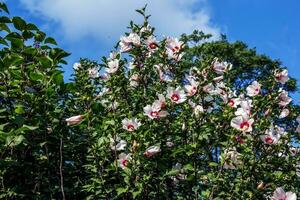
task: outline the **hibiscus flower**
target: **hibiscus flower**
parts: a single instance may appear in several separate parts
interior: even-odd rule
[[[106,73],[111,74],[115,73],[118,69],[119,67],[119,60],[117,59],[113,59],[115,60],[112,60],[107,63],[108,67],[104,69],[106,70]]]
[[[184,102],[187,98],[185,93],[184,90],[183,90],[178,87],[175,89],[172,87],[168,87],[167,90],[167,97],[173,102],[177,104]]]
[[[254,119],[250,118],[245,115],[243,116],[238,116],[232,119],[231,122],[231,126],[236,129],[240,131],[247,132],[251,132],[252,130],[252,124],[254,123]]]
[[[126,118],[122,120],[123,129],[124,129],[130,132],[137,130],[140,125],[141,127],[141,123],[137,120],[139,119],[135,118],[130,119]]]
[[[284,188],[279,187],[278,189],[277,187],[273,194],[272,199],[273,200],[297,200],[297,197],[295,193],[291,192],[286,192],[282,189]]]
[[[276,81],[282,83],[280,84],[285,84],[289,79],[288,75],[288,71],[286,70],[284,70],[280,72],[276,71],[275,72],[274,74],[275,76]]]
[[[74,116],[66,119],[65,121],[66,121],[68,126],[75,125],[79,124],[84,118],[84,115],[76,115],[78,116]]]
[[[259,94],[261,89],[261,84],[260,84],[256,81],[254,81],[253,83],[246,88],[247,92],[247,95],[251,97],[255,96]]]
[[[149,158],[150,157],[151,157],[156,154],[160,152],[161,150],[159,146],[150,146],[149,149],[148,147],[144,153],[145,156]]]
[[[125,169],[126,165],[127,166],[131,159],[131,154],[129,154],[121,153],[119,156],[118,162],[118,166],[122,168],[123,169]]]

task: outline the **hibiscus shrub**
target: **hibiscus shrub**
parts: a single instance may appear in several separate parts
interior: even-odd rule
[[[288,72],[279,62],[258,54],[241,42],[229,43],[224,36],[219,41],[210,41],[211,36],[195,30],[191,35],[182,35],[179,39],[170,37],[160,38],[154,34],[154,28],[150,26],[144,8],[138,11],[144,18],[144,23],[138,24],[130,23],[130,31],[121,37],[114,51],[107,57],[103,57],[100,63],[85,58],[74,64],[74,73],[69,83],[63,83],[62,76],[59,65],[64,63],[63,59],[67,54],[62,50],[47,46],[46,42],[54,42],[52,38],[47,39],[38,29],[30,31],[19,18],[1,17],[1,30],[10,29],[6,24],[13,22],[16,31],[2,38],[1,61],[1,135],[0,142],[1,198],[34,199],[268,199],[281,199],[296,200],[300,193],[299,152],[298,148],[300,127],[299,107],[293,103],[287,92],[296,92],[296,80],[288,76]],[[35,42],[31,44],[25,43],[28,33]],[[0,5],[3,11],[7,10],[4,3]]]
[[[82,130],[90,130],[94,143],[89,150],[89,159],[86,167],[89,171],[89,182],[84,187],[90,199],[104,198],[111,199],[222,199],[265,199],[273,195],[273,199],[296,199],[300,183],[296,168],[299,161],[298,149],[294,147],[299,141],[299,136],[296,131],[297,123],[295,119],[298,113],[297,107],[290,104],[292,100],[288,95],[288,91],[295,91],[296,79],[289,78],[287,70],[282,67],[278,61],[273,61],[268,57],[256,54],[255,50],[247,48],[245,44],[238,42],[231,44],[224,37],[221,41],[207,42],[210,36],[196,31],[191,35],[182,35],[181,39],[169,37],[158,40],[142,9],[138,11],[145,17],[145,22],[141,25],[130,23],[130,31],[120,38],[117,48],[95,68],[83,69],[91,63],[82,62],[76,65],[76,74],[89,73],[95,93],[89,97],[98,105],[100,114],[87,110],[82,111],[95,122],[100,118],[101,124],[79,125]],[[286,194],[281,187],[292,192]]]

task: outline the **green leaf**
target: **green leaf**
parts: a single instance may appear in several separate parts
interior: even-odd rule
[[[127,188],[123,188],[121,187],[116,189],[117,193],[117,195],[120,195],[127,192]]]
[[[28,130],[35,130],[40,127],[35,126],[23,125],[23,129],[24,128]]]
[[[0,44],[2,44],[6,46],[8,46],[8,44],[5,39],[3,39],[0,35]]]
[[[2,10],[6,12],[8,15],[9,13],[9,11],[5,3],[1,2],[0,5],[0,10]]]
[[[214,167],[218,166],[218,163],[214,162],[210,162],[209,165],[209,166]]]
[[[39,30],[36,25],[32,24],[33,23],[28,23],[26,27],[27,30],[35,30],[35,31]]]
[[[13,17],[12,21],[14,26],[16,29],[21,31],[26,29],[26,22],[20,17]]]
[[[3,131],[5,126],[9,124],[10,123],[4,123],[6,124],[1,124],[0,127],[0,131]]]
[[[35,81],[40,80],[42,81],[44,77],[44,75],[42,73],[38,72],[30,72],[30,76],[29,74],[31,80]]]
[[[22,135],[17,135],[19,136],[10,136],[6,138],[6,146],[16,146],[22,143],[25,139],[26,138]]]
[[[15,113],[20,114],[21,114],[25,113],[23,105],[17,105],[15,109]]]
[[[52,77],[54,81],[57,85],[60,85],[64,83],[63,76],[61,72],[59,72],[54,74],[53,73]]]
[[[188,164],[184,166],[183,169],[186,170],[190,171],[194,171],[194,167],[190,164]]]
[[[11,23],[11,19],[5,16],[1,16],[0,19],[0,23]]]
[[[105,124],[114,126],[115,125],[115,121],[113,120],[107,120],[109,121],[105,121]]]
[[[52,59],[51,58],[47,56],[48,57],[43,57],[39,58],[39,62],[41,63],[42,67],[47,68],[51,68],[53,63]]]
[[[6,33],[10,33],[11,32],[9,27],[5,24],[4,23],[0,23],[0,28],[1,32],[2,30],[8,32]]]
[[[49,43],[50,44],[57,45],[57,43],[54,38],[50,37],[46,38],[44,42],[45,44]]]

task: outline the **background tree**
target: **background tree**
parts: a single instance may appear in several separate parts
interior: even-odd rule
[[[1,43],[0,78],[1,82],[0,91],[1,122],[0,131],[0,170],[1,174],[0,189],[0,197],[3,199],[26,199],[30,198],[35,199],[61,199],[63,192],[62,178],[63,152],[63,142],[65,135],[64,109],[65,87],[63,79],[63,73],[60,66],[67,63],[62,59],[69,54],[57,47],[54,38],[48,37],[33,24],[25,22],[21,17],[9,17],[7,7],[3,2],[0,5],[1,11],[0,23],[1,35],[0,39]]]

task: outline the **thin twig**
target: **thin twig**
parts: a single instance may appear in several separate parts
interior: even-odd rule
[[[62,150],[63,146],[63,141],[61,136],[60,141],[60,177],[61,191],[63,199],[64,200],[66,200],[64,190],[63,178],[62,165],[63,160],[62,155],[63,154]]]

